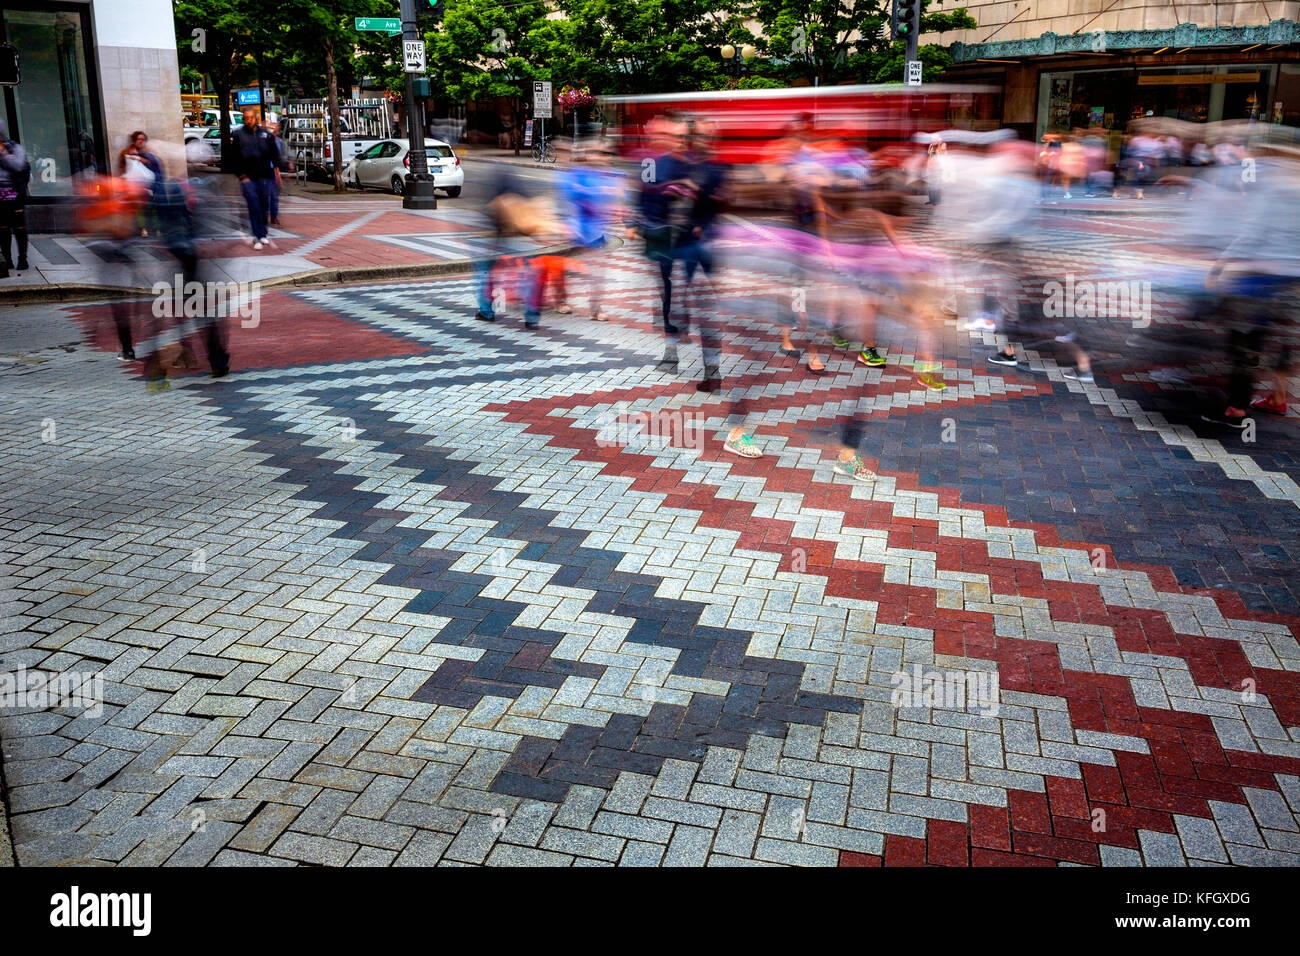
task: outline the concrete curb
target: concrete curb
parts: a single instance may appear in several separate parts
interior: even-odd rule
[[[1134,206],[1094,205],[1072,205],[1064,203],[1049,203],[1038,206],[1040,212],[1061,215],[1101,216],[1112,217],[1135,216],[1147,216],[1174,211],[1173,207],[1158,200],[1150,200],[1148,205],[1141,207]]]
[[[458,259],[444,261],[386,266],[368,266],[321,268],[257,280],[261,288],[304,287],[387,281],[408,281],[459,274],[470,271],[476,259]],[[153,295],[152,289],[141,287],[132,288],[76,283],[54,285],[18,286],[0,289],[0,305],[19,306],[55,303],[96,301],[105,299],[134,298]],[[534,255],[571,256],[587,251],[585,246],[559,245],[538,250]],[[610,235],[604,249],[620,248],[623,240]]]

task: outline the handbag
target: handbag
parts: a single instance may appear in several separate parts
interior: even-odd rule
[[[131,182],[147,187],[152,186],[156,177],[152,170],[140,159],[135,161],[128,161],[124,178]]]

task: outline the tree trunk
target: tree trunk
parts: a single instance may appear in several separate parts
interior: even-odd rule
[[[326,37],[325,60],[328,89],[327,109],[328,133],[332,136],[333,179],[335,192],[344,192],[342,150],[342,141],[338,92],[338,78],[335,66],[333,39]]]

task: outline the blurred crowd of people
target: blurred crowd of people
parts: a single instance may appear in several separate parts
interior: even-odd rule
[[[1218,131],[1206,124],[1177,123],[1164,120],[1138,121],[1128,134],[1112,137],[1107,130],[1096,128],[1044,134],[1035,163],[1044,201],[1071,200],[1078,193],[1085,197],[1142,198],[1154,187],[1182,188],[1199,181],[1210,181],[1220,186],[1229,186],[1238,179],[1242,163],[1252,158],[1248,142],[1238,130]]]
[[[1111,163],[1100,136],[1051,136],[1039,145],[1018,140],[1009,132],[927,134],[916,188],[902,188],[862,146],[819,135],[812,117],[798,116],[755,164],[722,163],[707,122],[689,115],[665,114],[640,131],[642,148],[631,162],[619,162],[600,143],[578,146],[554,196],[505,168],[493,190],[492,212],[502,255],[480,263],[476,281],[478,319],[497,322],[513,291],[528,329],[539,327],[548,286],[559,287],[559,312],[571,312],[563,281],[566,261],[507,253],[510,236],[583,237],[580,245],[599,246],[599,235],[621,234],[645,255],[659,298],[621,305],[623,315],[655,323],[664,341],[659,368],[675,374],[684,342],[698,340],[704,363],[697,389],[721,394],[728,429],[719,435],[727,452],[747,459],[762,456],[761,415],[752,413],[747,387],[725,381],[724,352],[752,355],[754,336],[769,336],[768,362],[799,363],[808,376],[828,374],[827,357],[846,352],[868,369],[890,364],[908,371],[919,388],[937,392],[948,388],[943,366],[955,364],[944,329],[955,325],[985,346],[991,372],[1029,374],[1059,367],[1067,380],[1092,383],[1095,346],[1126,352],[1151,344],[1153,364],[1169,359],[1170,323],[1192,336],[1187,355],[1218,357],[1225,373],[1198,383],[1205,420],[1244,429],[1253,411],[1284,413],[1300,267],[1300,153],[1294,146],[1226,140],[1209,145],[1134,131]],[[1044,196],[1070,197],[1073,190],[1143,193],[1160,184],[1195,196],[1173,214],[1158,257],[1116,246],[1091,275],[1078,275],[1060,235],[1079,228],[1080,218],[1056,217],[1052,248],[1042,248]],[[861,454],[873,391],[866,380],[851,408],[843,408],[827,444],[836,451],[836,472],[861,481],[874,478]],[[590,318],[608,318],[600,297],[599,258],[576,261],[592,291]],[[1152,293],[1164,306],[1154,315]]]
[[[1090,384],[1097,352],[1150,350],[1155,365],[1181,344],[1184,356],[1218,357],[1222,375],[1199,378],[1207,421],[1244,429],[1254,411],[1286,413],[1300,263],[1300,140],[1282,128],[1172,130],[1138,122],[1121,141],[1087,130],[1025,143],[1008,131],[919,133],[905,177],[879,153],[820,132],[814,116],[799,115],[749,163],[727,162],[706,118],[668,111],[637,131],[638,149],[617,154],[602,136],[573,143],[550,181],[528,175],[512,164],[494,164],[487,206],[493,250],[474,264],[475,315],[490,324],[516,306],[527,329],[537,329],[549,304],[565,315],[585,296],[585,314],[598,323],[614,315],[653,324],[662,343],[659,369],[676,374],[685,343],[698,340],[703,361],[699,390],[719,394],[728,424],[719,437],[727,452],[748,459],[763,455],[761,425],[745,386],[728,381],[728,352],[800,368],[809,376],[846,373],[843,356],[870,370],[890,364],[912,376],[917,388],[939,393],[949,386],[943,369],[954,365],[952,326],[974,337],[997,375],[1061,368],[1065,378]],[[117,158],[114,174],[84,177],[80,228],[106,267],[137,275],[143,243],[166,250],[181,286],[201,281],[200,209],[215,198],[173,171],[184,164],[155,154],[145,131],[136,131]],[[1169,228],[1137,251],[1113,244],[1089,275],[1074,275],[1068,238],[1085,220],[1057,214],[1046,227],[1044,204],[1083,195],[1146,195],[1155,188],[1189,200],[1163,208]],[[227,375],[230,361],[220,314],[161,319],[127,298],[113,307],[122,361],[135,361],[137,341],[150,340],[144,375],[151,389],[166,389],[169,345],[176,363],[194,360],[187,338],[199,337],[214,377]],[[254,249],[269,247],[285,155],[275,127],[250,110],[232,139],[230,169],[239,180]],[[5,268],[27,268],[22,210],[27,163],[21,148],[0,130],[0,236]],[[858,400],[840,414],[828,445],[836,451],[836,471],[859,481],[874,477],[861,455],[873,392],[860,374]],[[610,300],[602,250],[616,236],[639,250],[658,294],[643,301]],[[538,255],[526,250],[559,243],[579,250],[572,256]]]
[[[104,285],[140,287],[159,277],[150,248],[163,250],[171,267],[165,277],[169,292],[158,291],[159,298],[196,303],[184,316],[150,307],[150,303],[127,297],[113,298],[111,307],[120,348],[117,357],[122,362],[137,362],[136,347],[142,340],[149,344],[143,359],[144,378],[150,392],[167,389],[169,371],[197,367],[202,353],[215,380],[229,375],[230,363],[225,325],[229,313],[225,306],[214,310],[197,304],[214,301],[204,290],[215,278],[204,268],[201,239],[214,228],[216,210],[227,204],[222,192],[210,178],[188,178],[186,152],[169,144],[156,151],[144,130],[130,133],[109,174],[85,173],[79,176],[78,230],[100,265]],[[279,134],[278,117],[270,113],[263,123],[257,108],[247,108],[231,136],[229,171],[238,179],[250,233],[246,241],[256,250],[273,247],[268,228],[279,224],[279,196],[282,170],[291,168]],[[3,212],[3,188],[0,182],[0,216]],[[19,267],[26,268],[25,253]]]

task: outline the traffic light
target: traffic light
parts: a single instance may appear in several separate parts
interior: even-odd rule
[[[920,34],[921,4],[920,0],[894,0],[891,19],[891,39],[895,41],[908,41]]]
[[[434,22],[441,22],[443,18],[444,9],[448,0],[428,0]]]
[[[13,86],[20,84],[20,68],[18,51],[12,44],[4,43],[0,45],[0,85]]]

